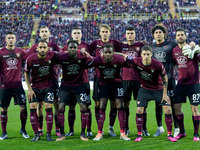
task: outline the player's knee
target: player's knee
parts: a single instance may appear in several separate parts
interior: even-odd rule
[[[47,109],[48,108],[52,108],[52,104],[48,103],[45,103],[45,108]]]
[[[82,103],[79,104],[80,106],[81,111],[83,111],[87,110],[87,105]]]
[[[30,109],[37,109],[37,103],[30,103]]]
[[[171,114],[171,106],[165,106],[163,107],[164,109],[165,114]]]
[[[6,112],[8,110],[7,106],[6,108],[1,108],[2,113],[3,112]]]
[[[137,107],[137,114],[143,114],[144,108],[142,107]]]
[[[21,111],[26,111],[27,109],[26,105],[21,105],[19,106]]]
[[[174,104],[173,107],[175,114],[176,115],[177,115],[181,114],[182,110],[181,112],[181,106],[178,104]]]
[[[111,108],[116,108],[116,105],[115,101],[110,101]],[[119,105],[119,104],[118,103],[118,105]]]
[[[59,106],[59,110],[64,110],[65,108],[65,103],[60,103]]]
[[[100,102],[98,101],[95,102],[95,107],[100,108]]]
[[[193,114],[193,116],[195,116],[199,115],[199,113],[198,106],[191,106]]]
[[[43,104],[44,103],[40,102],[38,104],[38,109],[41,110],[43,109]]]

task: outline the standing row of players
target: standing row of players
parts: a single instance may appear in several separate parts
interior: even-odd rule
[[[199,140],[198,130],[199,126],[199,117],[198,106],[199,102],[198,71],[198,59],[197,54],[199,50],[197,45],[193,50],[185,43],[186,37],[185,31],[182,29],[177,30],[176,35],[176,39],[178,43],[165,41],[167,31],[165,27],[161,25],[157,25],[152,29],[152,33],[157,42],[153,47],[146,46],[141,42],[135,42],[135,30],[131,27],[127,28],[126,32],[127,44],[123,44],[115,40],[110,40],[110,27],[107,25],[101,25],[100,30],[101,39],[93,42],[89,45],[81,41],[82,34],[79,28],[72,29],[72,38],[75,40],[69,41],[63,49],[63,53],[59,54],[51,51],[60,51],[56,44],[49,42],[50,31],[46,26],[41,27],[40,31],[41,41],[35,45],[26,53],[15,47],[16,37],[12,32],[7,32],[6,39],[7,46],[0,51],[1,83],[1,89],[0,93],[1,103],[1,118],[2,132],[1,140],[7,138],[6,126],[7,122],[7,111],[11,98],[14,97],[15,103],[20,105],[21,112],[20,115],[22,127],[20,131],[24,138],[28,138],[25,128],[27,115],[25,94],[21,82],[21,69],[22,61],[28,56],[25,67],[25,77],[28,88],[28,97],[30,104],[30,118],[32,127],[35,133],[33,141],[39,140],[42,133],[42,128],[43,117],[42,110],[44,101],[46,112],[47,131],[46,138],[48,141],[52,141],[51,133],[53,121],[52,105],[54,102],[55,110],[56,133],[59,137],[56,141],[65,140],[64,127],[64,117],[65,105],[70,105],[68,120],[70,128],[70,132],[66,136],[74,136],[75,106],[77,101],[80,106],[81,116],[81,140],[88,140],[85,135],[85,129],[87,125],[87,136],[92,136],[91,129],[91,112],[89,106],[91,104],[89,96],[90,91],[86,69],[89,67],[96,67],[93,98],[95,101],[95,114],[98,125],[98,133],[94,140],[99,140],[103,138],[103,123],[105,119],[105,111],[108,99],[111,100],[110,122],[108,133],[112,136],[116,136],[113,127],[117,112],[120,124],[121,139],[130,140],[127,136],[130,132],[128,123],[129,113],[129,105],[132,93],[137,101],[137,110],[136,121],[138,132],[138,136],[135,141],[142,141],[142,135],[149,136],[146,126],[146,108],[149,100],[156,99],[156,116],[158,129],[154,136],[158,136],[165,131],[162,126],[162,105],[164,109],[168,135],[168,140],[173,142],[182,137],[186,136],[183,123],[183,114],[181,110],[181,105],[188,95],[192,106],[194,129],[194,141]],[[63,76],[58,97],[58,88],[56,70],[56,64],[61,64],[63,72]],[[179,68],[179,79],[175,94],[175,80],[173,75],[173,71],[176,60]],[[174,104],[175,111],[174,116],[175,133],[175,139],[172,135],[172,120],[170,103]],[[121,56],[114,54],[114,52],[121,52],[125,54],[126,60]],[[123,83],[121,82],[120,71],[122,66]],[[181,130],[179,134],[178,124]],[[30,81],[30,75],[31,73],[32,81]],[[160,81],[162,76],[164,82]],[[96,56],[96,58],[91,57],[90,55]],[[195,68],[189,71],[188,68]],[[79,48],[82,52],[77,52]]]

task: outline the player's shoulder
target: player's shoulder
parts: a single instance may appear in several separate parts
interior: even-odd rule
[[[27,57],[27,61],[33,61],[37,59],[38,57],[37,58],[37,53],[33,53]]]
[[[157,66],[162,66],[163,65],[160,61],[153,58],[152,59],[151,61],[152,65]]]

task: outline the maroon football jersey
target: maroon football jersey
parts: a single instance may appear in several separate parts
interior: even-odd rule
[[[193,59],[189,59],[188,56],[184,56],[182,53],[182,49],[178,48],[180,47],[178,46],[173,49],[173,58],[176,63],[178,66],[178,84],[198,84],[199,82],[199,60],[200,56],[195,55]]]
[[[79,51],[84,50],[89,53],[90,53],[91,49],[90,51],[90,45],[84,42],[81,42],[80,46],[79,44],[78,46],[78,50],[81,50]],[[88,82],[89,82],[88,74],[88,70],[86,69],[85,68],[83,75],[83,81],[87,83]],[[67,44],[63,47],[62,51],[64,52],[68,50],[68,45]]]
[[[5,47],[0,50],[0,69],[1,87],[2,89],[11,88],[17,88],[22,87],[21,76],[22,65],[22,61],[26,59],[25,53],[22,49],[16,48],[13,50],[9,50]]]
[[[72,86],[76,86],[82,84],[83,84],[83,73],[85,68],[86,70],[87,64],[87,63],[91,61],[93,59],[92,57],[88,57],[88,58],[84,55],[79,52],[78,51],[77,58],[74,60],[70,59],[68,53],[63,53],[58,56],[56,60],[56,64],[57,63],[62,65],[62,79],[61,83],[64,85]]]
[[[48,88],[53,86],[53,75],[54,71],[53,70],[54,66],[53,61],[57,56],[57,54],[56,52],[48,51],[47,54],[47,56],[43,59],[38,58],[38,54],[36,53],[31,54],[26,60],[25,66],[24,70],[29,73],[30,71],[31,73],[31,79],[32,87],[38,89],[43,89]]]
[[[32,54],[38,51],[37,50],[38,43],[37,43],[35,44],[28,50],[27,49],[26,55],[27,57]],[[57,44],[52,42],[49,42],[48,46],[50,51],[55,51],[59,52],[60,50]],[[54,73],[53,77],[54,76],[53,80],[57,80],[58,78],[57,71],[57,67],[55,64],[54,68],[54,72],[53,75]]]
[[[143,43],[139,42],[135,43],[133,45],[123,44],[121,45],[119,49],[120,49],[120,51],[128,56],[132,57],[133,59],[137,57],[140,57],[141,49],[144,45]],[[139,76],[137,70],[136,72],[135,68],[123,68],[122,70],[122,74],[123,80],[139,80]]]
[[[133,59],[130,57],[128,57],[127,60],[129,63],[133,64],[134,68],[136,68],[138,72],[140,78],[141,87],[142,87],[149,90],[158,90],[163,89],[163,83],[161,77],[164,77],[166,75],[166,71],[162,63],[157,60],[152,58],[151,60],[151,64],[146,66],[142,62],[142,58],[140,57],[136,57],[138,58]]]
[[[91,49],[90,54],[96,57],[101,55],[103,52],[103,46],[106,44],[113,44],[114,48],[114,52],[120,52],[119,49],[119,48],[121,44],[122,43],[117,40],[113,39],[114,40],[109,40],[109,41],[105,43],[100,39],[98,40],[93,41],[90,45],[91,47]],[[95,74],[96,77],[100,77],[100,74],[98,69],[96,69]]]
[[[95,67],[99,70],[100,74],[100,80],[99,84],[102,85],[110,84],[114,82],[118,82],[122,80],[121,78],[120,71],[121,67],[127,67],[127,63],[124,57],[114,54],[113,56],[113,60],[111,62],[107,63],[105,62],[103,57],[101,56],[96,57],[89,65],[89,67]]]

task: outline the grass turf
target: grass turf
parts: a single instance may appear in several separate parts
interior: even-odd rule
[[[112,137],[108,136],[109,117],[109,113],[110,107],[108,103],[106,114],[106,119],[104,125],[104,138],[100,141],[93,141],[91,137],[89,141],[81,141],[80,138],[81,125],[80,116],[79,106],[77,104],[76,109],[75,134],[75,136],[67,137],[66,140],[58,142],[55,141],[51,142],[47,142],[45,137],[46,131],[46,123],[44,119],[44,133],[40,140],[36,142],[30,142],[34,135],[30,122],[29,111],[28,112],[28,116],[26,129],[30,137],[29,139],[25,139],[19,134],[20,128],[20,124],[19,113],[20,115],[19,107],[13,105],[13,101],[12,99],[8,112],[8,122],[7,127],[8,139],[0,141],[0,149],[3,150],[11,149],[14,150],[28,150],[37,149],[50,150],[55,149],[59,150],[70,149],[93,149],[91,150],[100,149],[105,149],[103,150],[112,149],[165,149],[198,149],[200,146],[200,142],[193,142],[193,131],[192,114],[189,102],[183,105],[183,110],[185,117],[185,125],[187,136],[175,143],[167,141],[166,127],[163,114],[163,124],[165,131],[165,133],[158,137],[153,137],[153,134],[156,132],[157,128],[155,116],[155,102],[153,101],[149,103],[147,110],[147,126],[148,132],[152,135],[149,137],[144,137],[142,142],[136,142],[132,141],[137,137],[137,132],[135,120],[136,108],[136,102],[131,100],[130,110],[129,125],[131,134],[128,136],[133,140],[129,141],[120,140],[119,137],[120,132],[118,119],[116,118],[114,129],[118,137]],[[92,128],[93,136],[97,135],[97,125],[94,112],[94,101],[92,101],[91,109],[92,113]],[[67,116],[68,108],[66,105],[65,120],[65,132],[68,133],[69,129],[67,122]],[[52,130],[52,136],[54,140],[58,137],[55,134],[54,126]],[[45,110],[44,112],[44,117],[45,119]]]

